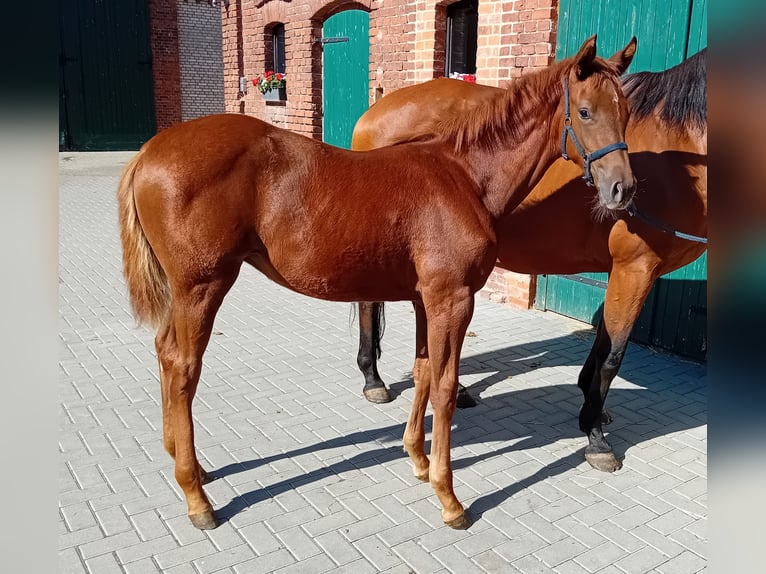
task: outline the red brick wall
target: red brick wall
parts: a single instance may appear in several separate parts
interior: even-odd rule
[[[231,0],[228,6],[222,5],[225,100],[225,111],[255,115],[286,128],[321,139],[321,48],[315,41],[321,37],[322,22],[328,17],[344,9],[362,9],[370,13],[370,102],[396,89],[444,75],[446,7],[457,0],[308,0],[301,2]],[[493,85],[549,63],[555,51],[555,32],[553,20],[557,0],[479,0],[479,39],[477,52],[478,80]],[[252,79],[269,67],[270,28],[277,23],[285,24],[287,67],[287,102],[283,105],[266,104],[252,84]],[[239,92],[239,76],[246,76],[248,87],[246,95]]]
[[[444,70],[446,35],[446,8],[457,0],[307,0],[299,2],[285,2],[281,0],[230,0],[228,6],[222,5],[225,108],[227,112],[250,114],[280,126],[321,140],[321,48],[316,41],[321,37],[322,23],[330,16],[344,9],[361,9],[370,13],[370,103],[398,88],[442,76]],[[498,85],[551,62],[555,53],[556,21],[558,0],[479,0],[479,12],[477,58],[477,78],[480,83]],[[285,24],[287,102],[267,105],[260,94],[251,81],[273,64],[268,56],[270,28],[277,23]],[[483,292],[485,296],[511,304],[529,308],[534,296],[535,282],[533,278],[496,269]],[[239,91],[239,76],[246,76],[248,89],[244,94]]]

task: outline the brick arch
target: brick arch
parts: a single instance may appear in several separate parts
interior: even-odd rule
[[[288,20],[287,3],[282,1],[272,1],[262,7],[262,15],[264,24],[266,29],[278,23],[286,23]]]
[[[359,9],[368,12],[372,11],[372,0],[309,0],[307,11],[313,15],[309,18],[313,21],[323,21],[332,15],[343,10],[354,9]]]

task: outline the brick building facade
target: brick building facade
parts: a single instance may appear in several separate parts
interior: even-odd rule
[[[330,17],[349,8],[369,13],[369,104],[399,88],[443,76],[445,72],[448,9],[459,0],[307,0],[299,2],[280,0],[222,0],[221,8],[223,43],[225,112],[252,114],[276,125],[322,140],[322,25]],[[551,63],[555,53],[557,0],[479,0],[476,45],[476,80],[480,83],[496,86]],[[287,100],[278,106],[268,105],[250,82],[253,78],[274,67],[271,42],[273,27],[284,24]],[[517,306],[528,307],[534,302],[535,278],[496,269],[483,291],[484,296]]]

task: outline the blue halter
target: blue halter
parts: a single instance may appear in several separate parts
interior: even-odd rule
[[[627,150],[629,146],[624,142],[613,143],[588,154],[579,141],[572,126],[570,111],[569,84],[568,77],[565,77],[564,92],[564,101],[565,111],[564,128],[562,134],[562,157],[566,160],[570,159],[566,151],[567,137],[571,137],[577,150],[584,160],[584,174],[583,178],[589,186],[594,186],[594,181],[591,172],[591,162],[601,158],[611,152],[618,150]]]

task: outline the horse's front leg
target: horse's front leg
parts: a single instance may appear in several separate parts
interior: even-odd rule
[[[359,346],[357,358],[357,364],[365,379],[365,384],[363,388],[363,395],[369,401],[375,403],[387,403],[393,399],[377,371],[377,361],[381,335],[381,320],[384,307],[382,303],[359,302],[358,306],[359,320]]]
[[[422,303],[414,302],[414,306],[416,317],[416,356],[413,368],[413,377],[415,388],[415,393],[410,416],[407,423],[403,439],[404,447],[412,461],[414,475],[421,481],[429,482],[429,460],[425,453],[425,440],[424,419],[430,392],[431,378],[431,368],[429,363],[426,315]]]
[[[426,301],[426,309],[428,317],[428,348],[432,374],[430,395],[430,399],[433,410],[433,424],[430,475],[430,481],[442,505],[442,518],[444,523],[455,529],[464,529],[469,527],[471,523],[454,492],[450,450],[451,444],[451,424],[456,406],[460,354],[464,337],[473,312],[474,300],[470,291],[443,299]]]
[[[579,376],[578,385],[584,394],[584,403],[579,416],[579,427],[588,437],[588,445],[585,450],[585,458],[595,469],[612,473],[622,467],[622,461],[618,459],[603,433],[602,424],[608,424],[612,420],[604,405],[610,387],[622,363],[631,331],[654,281],[654,276],[642,268],[630,269],[616,263],[610,276],[605,296],[604,311],[598,326],[594,344]]]

